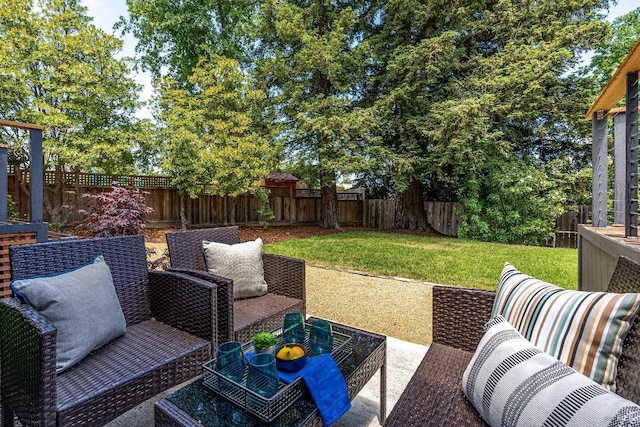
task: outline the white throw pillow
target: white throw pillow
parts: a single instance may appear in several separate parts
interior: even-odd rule
[[[623,426],[640,425],[640,406],[613,393],[533,345],[500,315],[487,323],[487,330],[480,342],[463,376],[462,385],[464,393],[485,421],[492,426],[565,426],[569,427],[602,426]]]
[[[520,272],[510,264],[506,263],[502,272],[493,307],[491,317],[501,315],[515,327],[525,338],[544,351],[614,392],[618,361],[621,353],[623,341],[637,314],[640,303],[640,294],[623,294],[599,292],[587,292],[567,290],[534,278]]]
[[[60,373],[77,363],[92,351],[104,345],[124,333],[126,329],[126,321],[116,294],[111,272],[102,256],[98,256],[92,263],[57,275],[13,280],[11,286],[16,296],[34,308],[57,328],[56,356],[56,371]]]
[[[267,294],[267,284],[264,278],[264,270],[262,257],[263,251],[263,240],[259,238],[253,241],[230,245],[216,242],[203,241],[202,245],[208,271],[213,274],[233,280],[233,293],[234,299],[261,296]]]

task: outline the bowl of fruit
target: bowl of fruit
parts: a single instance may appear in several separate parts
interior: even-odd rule
[[[288,343],[279,347],[276,351],[276,364],[278,369],[287,372],[295,372],[301,369],[305,365],[307,357],[305,347],[299,344]]]

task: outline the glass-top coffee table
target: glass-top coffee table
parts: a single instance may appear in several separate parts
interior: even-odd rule
[[[322,421],[310,395],[306,392],[271,423],[266,423],[222,397],[203,385],[203,378],[199,379],[172,393],[155,404],[155,426],[185,426],[226,427],[231,425],[248,427],[261,426],[322,426]],[[332,321],[334,331],[352,336],[353,353],[338,365],[346,380],[348,392],[352,401],[356,396],[379,369],[381,370],[380,397],[380,423],[384,424],[386,416],[386,336],[337,323]]]

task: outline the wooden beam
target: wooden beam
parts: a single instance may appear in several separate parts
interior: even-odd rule
[[[628,73],[640,70],[640,38],[636,43],[616,70],[611,78],[585,116],[588,119],[592,117],[593,113],[602,110],[608,111],[614,107],[617,103],[626,93],[626,77]]]
[[[44,131],[45,127],[44,126],[26,123],[13,121],[4,120],[0,120],[0,126],[7,126],[21,129],[30,130],[39,130]]]

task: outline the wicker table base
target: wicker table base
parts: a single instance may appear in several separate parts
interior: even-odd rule
[[[210,427],[240,425],[248,427],[255,426],[322,426],[322,421],[310,396],[306,393],[270,424],[267,424],[211,391],[202,384],[201,378],[155,403],[155,426],[203,426]],[[333,327],[335,331],[351,335],[353,343],[353,353],[339,367],[345,377],[350,398],[353,400],[379,368],[381,372],[380,397],[380,423],[384,424],[386,417],[386,336],[333,322]]]

